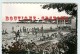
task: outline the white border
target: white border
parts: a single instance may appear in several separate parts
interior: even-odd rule
[[[2,31],[2,27],[1,23],[2,25],[1,21],[2,23],[1,18],[2,18],[1,13],[1,4],[4,2],[47,2],[60,3],[77,3],[78,5],[78,14],[77,25],[77,29],[78,33],[77,31],[78,35],[77,33],[78,37],[77,35],[78,45],[77,50],[78,48],[77,52],[78,50],[77,54],[80,54],[80,46],[79,48],[80,44],[80,28],[79,30],[80,26],[79,28],[80,24],[79,22],[80,20],[80,13],[79,15],[80,11],[80,2],[79,4],[80,0],[1,0],[3,1],[0,0],[0,32]],[[2,54],[1,50],[2,52],[1,48],[3,47],[1,47],[2,43],[2,35],[1,37],[2,33],[0,33],[0,54]]]

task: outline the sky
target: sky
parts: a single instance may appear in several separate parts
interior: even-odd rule
[[[60,12],[59,13],[57,9],[52,9],[48,10],[46,9],[42,9],[42,5],[45,5],[43,4],[36,4],[38,3],[33,4],[29,3],[31,4],[27,3],[29,4],[19,4],[21,3],[16,4],[18,3],[12,4],[8,3],[10,4],[6,3],[3,3],[2,6],[2,18],[3,22],[7,22],[5,20],[5,16],[37,16],[35,17],[40,18],[42,16],[71,16],[67,14],[66,15],[65,11]],[[8,22],[9,22],[9,21],[8,20]],[[12,21],[11,20],[11,22],[12,22]],[[14,22],[14,21],[13,20],[13,22]]]

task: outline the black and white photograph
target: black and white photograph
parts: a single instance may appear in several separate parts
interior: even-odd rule
[[[36,3],[24,3],[26,4],[18,3],[19,4],[13,3],[4,3],[2,4],[3,6],[3,14],[2,12],[3,16],[2,29],[2,54],[77,54],[77,8],[78,8],[76,3],[38,3],[40,4]]]

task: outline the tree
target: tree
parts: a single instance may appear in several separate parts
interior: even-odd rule
[[[51,8],[55,9],[56,7],[59,12],[66,10],[65,11],[66,13],[73,16],[77,17],[77,4],[73,3],[52,3],[44,5],[41,7],[44,9],[48,9],[49,10]]]

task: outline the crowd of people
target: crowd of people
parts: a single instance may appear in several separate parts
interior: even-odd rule
[[[61,41],[59,40],[59,42],[58,43],[54,43],[50,41],[48,41],[39,45],[35,44],[37,43],[31,40],[31,42],[19,41],[19,40],[16,40],[16,42],[11,42],[11,45],[6,44],[6,45],[2,45],[2,52],[3,54],[68,54],[68,52],[70,48],[67,43],[63,42],[64,40],[66,40],[67,38],[65,39],[64,35],[59,30],[58,34],[57,33],[55,33],[51,35],[47,35],[47,37],[46,36],[43,36],[44,38],[43,38],[43,41],[45,41],[45,39],[49,40],[50,36],[51,38],[55,36],[56,38],[61,38]],[[19,30],[15,33],[16,34],[16,39],[19,36],[20,37],[20,34],[19,33],[22,32],[22,30],[21,29]],[[69,34],[68,33],[66,37],[71,37],[73,34],[72,33],[69,33]],[[25,27],[23,27],[23,32],[26,32],[26,30]],[[34,29],[36,30],[35,28],[31,30],[34,31]],[[43,30],[43,27],[40,28]],[[12,28],[14,30],[14,28]],[[52,28],[50,28],[52,30]],[[8,48],[6,48],[8,46]],[[38,40],[41,41],[41,40]],[[50,39],[50,40],[52,40]],[[36,32],[36,31],[35,31]],[[70,34],[70,35],[69,34]],[[48,38],[48,39],[47,38]],[[63,38],[64,38],[64,39]],[[69,38],[68,38],[69,39]]]
[[[31,40],[31,42],[27,42],[29,43],[22,41],[24,40],[20,41],[19,40],[15,42],[11,42],[11,46],[7,44],[4,46],[2,46],[2,50],[3,54],[7,53],[8,54],[66,54],[69,48],[65,43],[61,43],[61,42],[54,43],[50,41],[48,41],[39,45],[38,45],[34,42]],[[56,35],[57,36],[56,34],[58,33],[55,33],[53,34],[49,37],[48,37],[47,41],[50,37],[53,38],[51,37]],[[62,36],[60,32],[59,31],[59,35]],[[45,39],[46,38],[43,38],[43,42]],[[39,41],[41,41],[40,39]],[[17,33],[17,35],[18,35],[18,34]],[[56,38],[57,38],[57,37],[56,36]],[[7,47],[9,48],[6,48]]]

